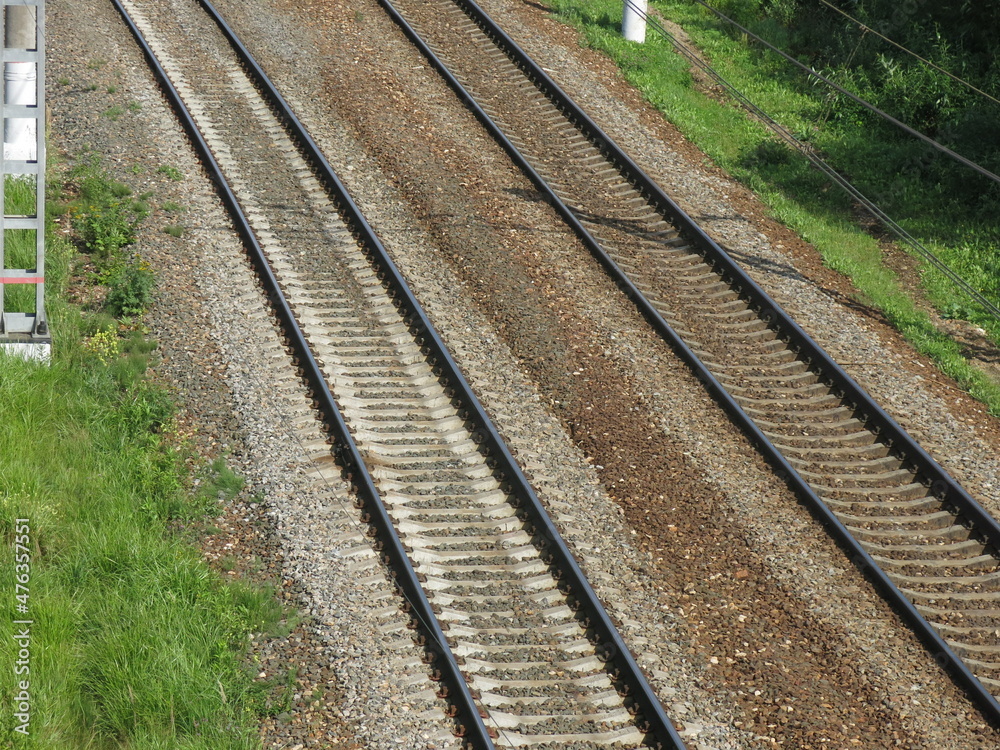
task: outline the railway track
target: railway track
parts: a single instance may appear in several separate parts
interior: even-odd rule
[[[114,0],[164,84],[234,214],[321,413],[335,437],[335,449],[319,461],[317,473],[350,480],[362,518],[402,596],[400,600],[444,707],[469,747],[684,747],[628,650],[537,498],[391,261],[331,170],[247,53],[208,4],[182,0],[161,3]]]
[[[662,335],[673,345],[794,488],[920,636],[936,659],[972,695],[988,719],[1000,723],[1000,577],[1000,526],[709,237],[471,0],[379,0],[382,5],[474,111]]]
[[[621,285],[677,348],[802,494],[923,637],[939,661],[974,695],[987,716],[996,721],[1000,638],[996,523],[821,351],[818,347],[592,124],[496,29],[473,4],[398,1],[393,4],[449,68],[462,72],[452,83],[477,101],[515,155],[613,274],[621,272]],[[498,475],[488,462],[476,465],[477,442],[458,411],[451,429],[415,436],[414,426],[434,423],[453,398],[431,367],[418,375],[414,363],[427,356],[423,343],[410,337],[414,321],[392,312],[369,260],[341,258],[343,273],[326,275],[276,239],[289,229],[270,225],[269,206],[242,198],[258,237],[275,262],[275,271],[344,410],[380,487],[384,487],[399,531],[419,559],[441,539],[436,533],[464,514],[460,509],[397,502],[399,487],[419,488],[421,475],[437,485],[437,470],[429,467],[435,452],[450,460],[450,482],[488,483]],[[493,725],[540,742],[528,726],[548,728],[539,709],[528,722],[513,722],[511,695],[495,701],[497,682],[487,674],[498,662],[462,656],[484,694],[477,709],[492,701]],[[472,511],[484,528],[468,527],[466,544],[487,527],[517,554],[528,546],[515,529],[524,524],[519,501],[507,505],[515,511],[504,516],[484,497],[485,509]],[[453,618],[455,602],[484,604],[507,595],[484,593],[493,583],[464,584],[424,572],[426,588],[439,588],[442,619]],[[336,205],[314,177],[308,210],[326,217],[319,232],[349,247],[352,227],[328,222]],[[350,361],[351,345],[318,325],[352,332],[355,353],[372,348],[393,377],[377,378],[372,366]],[[296,179],[308,182],[312,167],[290,141],[279,149],[290,156]],[[252,106],[269,137],[286,137],[280,120],[264,123],[271,104]],[[229,105],[217,89],[204,97],[219,114]],[[330,290],[352,273],[358,286],[339,295]],[[423,413],[401,408],[411,396],[428,407]],[[368,306],[373,317],[351,317],[355,305]],[[614,727],[613,710],[590,714]],[[512,702],[539,708],[545,695]],[[253,84],[237,84],[238,97],[250,97]],[[211,141],[221,130],[217,123],[203,130]],[[194,107],[195,114],[211,124],[211,113]],[[603,741],[632,737],[626,734],[604,733]],[[385,422],[408,425],[396,434]],[[502,481],[483,493],[503,492]],[[268,171],[259,160],[256,180]],[[230,170],[241,184],[239,164]]]

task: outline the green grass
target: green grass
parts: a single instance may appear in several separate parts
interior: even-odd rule
[[[254,748],[256,744],[245,704],[255,688],[235,657],[245,645],[246,632],[261,627],[262,594],[242,586],[221,583],[187,543],[167,531],[171,520],[195,514],[185,497],[176,457],[163,447],[160,431],[169,423],[169,408],[161,394],[142,382],[123,389],[110,365],[93,356],[78,364],[57,361],[50,369],[0,359],[4,398],[0,400],[0,452],[18,459],[6,464],[0,502],[0,522],[9,555],[15,518],[30,518],[33,547],[30,610],[32,620],[32,736],[17,747],[127,747]],[[11,671],[0,673],[0,743],[12,740],[10,699],[15,693]],[[12,665],[10,618],[4,618],[0,658]],[[3,589],[13,591],[10,566],[3,566]]]
[[[164,175],[174,181],[181,181],[184,177],[183,173],[178,169],[169,165],[162,165],[157,168],[157,172]]]
[[[851,278],[862,301],[881,310],[912,344],[996,414],[1000,414],[1000,386],[964,359],[960,345],[936,328],[930,318],[903,289],[894,273],[884,265],[877,241],[854,224],[850,200],[810,166],[805,157],[784,147],[762,126],[733,105],[707,96],[695,87],[686,61],[674,51],[672,45],[650,29],[643,46],[627,42],[620,35],[621,3],[610,0],[552,0],[558,17],[579,29],[583,44],[605,52],[617,63],[626,79],[714,161],[755,191],[777,217],[817,248],[827,265]],[[681,24],[723,76],[786,127],[824,151],[870,194],[879,192],[871,185],[880,184],[890,212],[909,206],[911,212],[900,222],[996,303],[1000,303],[1000,267],[996,251],[996,226],[971,210],[958,210],[952,202],[929,212],[942,201],[938,187],[922,183],[920,174],[894,176],[889,183],[878,183],[911,153],[901,146],[876,152],[867,131],[851,127],[843,112],[829,132],[816,128],[826,112],[827,101],[806,90],[774,61],[746,47],[742,40],[725,34],[707,13],[679,0],[665,0],[656,6],[665,16]],[[928,299],[952,317],[963,317],[985,328],[995,341],[1000,341],[1000,325],[975,307],[934,272],[925,271],[924,278]]]
[[[33,179],[27,179],[9,176],[4,179],[4,212],[9,215],[31,215],[35,214],[36,191]]]
[[[5,249],[5,267],[11,269],[33,269],[36,265],[36,231],[27,229],[8,229],[4,231]],[[4,288],[4,312],[35,313],[35,300],[36,292],[34,284],[6,284]]]
[[[54,339],[51,368],[0,355],[0,534],[3,538],[0,584],[13,606],[16,519],[28,519],[30,571],[27,619],[32,619],[30,674],[16,676],[11,668],[0,669],[0,746],[47,750],[57,748],[182,748],[186,750],[249,750],[259,747],[256,716],[272,709],[267,698],[274,686],[254,681],[242,664],[250,633],[282,630],[290,617],[270,591],[227,580],[212,572],[181,529],[193,529],[242,488],[242,481],[220,459],[205,467],[197,491],[189,490],[184,455],[172,434],[172,406],[166,394],[144,376],[157,347],[136,330],[122,337],[119,323],[105,312],[83,310],[62,300],[76,250],[64,236],[49,232],[46,303]],[[31,718],[27,737],[15,732],[16,679],[30,679]],[[0,623],[0,664],[13,665],[17,656],[12,615]]]

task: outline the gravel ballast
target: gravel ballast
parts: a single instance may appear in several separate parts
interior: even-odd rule
[[[786,746],[973,748],[998,744],[970,705],[727,421],[693,378],[645,325],[551,213],[530,199],[533,192],[373,4],[238,2],[219,3],[309,127],[396,258],[553,513],[692,748]],[[325,706],[303,700],[264,733],[269,746],[445,747],[450,743],[423,697],[422,664],[412,666],[412,710],[401,710],[392,650],[407,636],[393,632],[402,617],[352,525],[345,487],[318,482],[308,471],[322,437],[306,417],[300,429],[284,428],[305,407],[270,321],[262,314],[235,236],[110,5],[86,11],[55,1],[50,4],[50,76],[73,80],[72,86],[51,85],[55,145],[72,155],[88,143],[122,173],[141,163],[150,189],[184,203],[186,232],[179,240],[158,232],[156,213],[139,248],[161,271],[161,295],[148,320],[165,355],[159,377],[173,386],[206,455],[228,452],[259,497],[229,514],[234,547],[255,555],[270,545],[276,573],[313,617],[286,656],[318,671],[306,678],[329,686]],[[941,399],[933,377],[916,380],[915,357],[879,325],[839,306],[802,276],[767,272],[767,262],[795,265],[721,195],[737,189],[685,162],[623,104],[601,59],[566,44],[565,32],[533,12],[489,5],[560,78],[627,147],[642,153],[654,173],[700,213],[733,218],[710,228],[741,254],[761,282],[836,356],[899,363],[898,367],[854,366],[854,373],[980,497],[995,508],[997,463],[985,440],[996,427]],[[143,106],[114,122],[100,114],[109,106],[105,78]],[[176,185],[155,170],[172,164],[187,176]]]

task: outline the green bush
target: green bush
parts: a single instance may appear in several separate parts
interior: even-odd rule
[[[120,317],[140,316],[148,307],[152,300],[155,283],[155,274],[148,264],[136,255],[113,266],[105,277],[108,291],[104,307],[113,315]]]
[[[115,202],[102,205],[91,205],[74,214],[74,224],[86,248],[101,259],[109,258],[121,249],[135,241],[135,219],[131,209],[131,203]]]
[[[70,180],[78,189],[79,195],[69,210],[73,218],[73,226],[87,250],[100,262],[110,261],[126,246],[134,243],[136,229],[142,215],[137,211],[135,202],[130,199],[131,190],[128,186],[114,180],[101,170],[98,162],[92,159],[83,162],[70,173]]]

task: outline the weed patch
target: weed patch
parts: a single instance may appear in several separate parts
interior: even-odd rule
[[[97,270],[98,279],[106,286],[105,309],[113,316],[130,319],[141,316],[151,303],[156,282],[155,275],[151,267],[135,254],[128,253],[126,248],[135,242],[137,226],[151,211],[146,200],[152,195],[147,193],[134,200],[129,186],[109,178],[95,160],[85,160],[70,173],[71,184],[76,188],[77,196],[66,209],[85,250],[89,251]]]
[[[137,256],[133,255],[112,265],[104,276],[104,282],[108,288],[105,304],[108,311],[114,316],[129,318],[141,315],[151,303],[156,281],[152,268]]]
[[[80,196],[70,207],[74,227],[87,251],[93,254],[98,261],[109,261],[119,254],[122,248],[135,242],[135,231],[139,221],[133,202],[129,198],[131,192],[130,188],[107,177],[95,161],[86,161],[70,173],[70,177]]]
[[[174,181],[181,181],[184,177],[183,173],[177,168],[167,165],[162,165],[157,168],[157,172],[164,175],[168,178]]]

